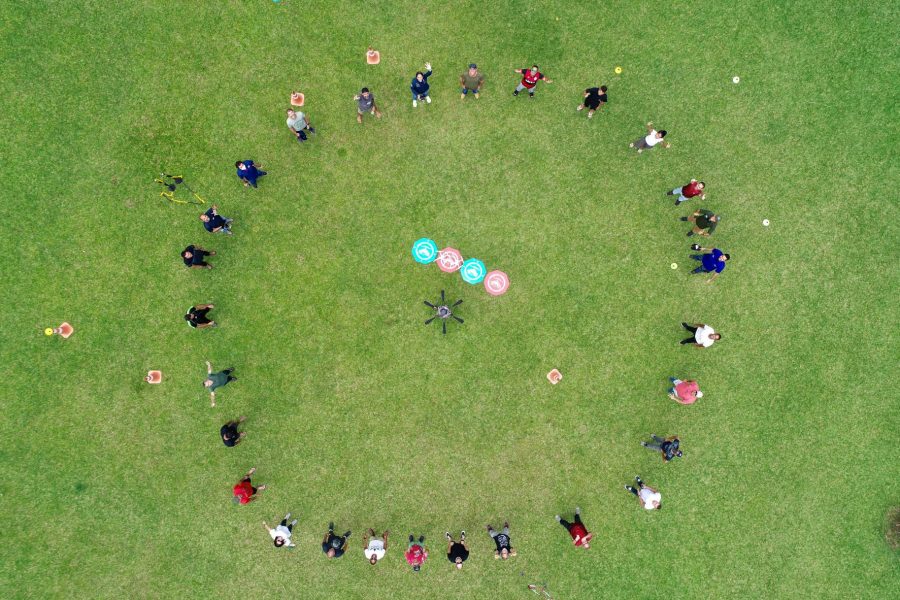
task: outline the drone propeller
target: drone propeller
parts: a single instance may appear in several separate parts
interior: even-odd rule
[[[445,304],[445,295],[444,290],[441,290],[441,304]]]
[[[460,318],[455,315],[451,314],[450,316],[461,324],[464,323],[464,320]]]
[[[424,303],[426,305],[432,308],[432,309],[436,309],[437,307],[429,302],[430,301],[425,300]]]
[[[443,328],[442,329],[442,333],[445,335],[447,332],[446,324],[447,322],[445,318],[443,321],[442,319],[442,324]]]
[[[430,324],[436,317],[437,319],[437,315],[436,315],[425,321],[426,326],[427,325]]]
[[[463,299],[461,299],[459,300],[450,307],[455,307],[463,303]]]

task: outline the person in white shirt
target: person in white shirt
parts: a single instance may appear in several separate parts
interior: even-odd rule
[[[307,131],[311,133],[315,134],[315,130],[311,125],[308,119],[304,113],[288,109],[286,123],[288,127],[297,139],[301,143],[307,140]]]
[[[389,531],[385,530],[380,538],[376,536],[374,531],[371,527],[363,541],[364,555],[373,566],[385,556],[387,548],[387,542]]]
[[[275,547],[294,547],[295,545],[291,540],[293,526],[297,524],[297,518],[288,523],[288,519],[292,516],[288,513],[276,528],[270,528],[264,520],[263,524],[272,539]]]
[[[666,130],[655,130],[652,122],[647,122],[647,128],[648,132],[647,135],[637,139],[628,146],[631,148],[636,148],[638,153],[642,153],[644,149],[649,149],[661,143],[663,143],[663,147],[667,148],[671,147],[671,144],[663,141],[663,139],[667,134]]]
[[[635,495],[641,505],[648,510],[657,510],[661,509],[661,495],[657,490],[645,485],[639,476],[635,476],[635,482],[639,485],[637,489],[631,486],[624,486],[626,490]]]
[[[682,323],[683,328],[692,333],[692,336],[681,341],[681,345],[692,344],[699,348],[708,348],[716,341],[721,339],[721,334],[716,332],[712,327],[701,323],[696,323],[693,325],[683,322]]]

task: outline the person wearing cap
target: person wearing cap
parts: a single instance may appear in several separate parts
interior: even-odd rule
[[[514,90],[513,95],[518,96],[520,91],[527,90],[530,98],[534,98],[535,89],[538,81],[542,80],[546,83],[552,83],[552,80],[548,79],[544,74],[539,71],[538,65],[533,65],[529,68],[515,69],[515,73],[521,74],[522,78],[520,82]]]
[[[377,118],[381,118],[381,113],[376,105],[374,96],[367,87],[362,87],[360,94],[354,96],[354,99],[357,103],[357,122],[361,124],[362,122],[362,117],[364,113],[371,113]]]
[[[693,227],[687,234],[688,238],[694,235],[708,237],[714,232],[721,217],[706,209],[698,209],[689,216],[680,218],[680,220],[692,223]]]
[[[344,555],[347,545],[347,539],[351,534],[350,529],[341,536],[334,535],[334,523],[330,521],[327,534],[326,532],[321,545],[323,553],[329,558],[338,558]]]
[[[288,523],[288,519],[291,517],[291,513],[288,513],[276,528],[270,528],[264,520],[263,525],[272,538],[274,546],[278,548],[283,547],[295,548],[295,544],[291,540],[293,526],[297,524],[297,518]]]
[[[498,532],[489,524],[486,526],[488,535],[492,538],[496,546],[494,555],[496,559],[501,559],[505,560],[512,556],[517,556],[517,551],[511,545],[509,522],[504,522],[503,529]]]
[[[306,131],[315,135],[315,130],[311,125],[306,115],[301,111],[296,111],[292,109],[288,109],[286,122],[287,126],[299,142],[305,142],[308,138]]]
[[[233,501],[238,504],[245,505],[255,500],[257,493],[266,489],[266,484],[255,488],[251,482],[251,477],[256,471],[256,467],[250,469],[242,479],[233,486]]]
[[[200,268],[211,269],[213,266],[204,261],[207,256],[216,256],[216,251],[208,251],[198,246],[192,244],[188,246],[182,251],[181,256],[186,267],[191,268]]]
[[[268,173],[262,170],[262,165],[255,164],[253,160],[235,161],[236,174],[245,187],[249,187],[258,188],[257,182],[258,178],[264,176]]]
[[[463,569],[463,563],[469,558],[469,550],[466,541],[466,535],[465,531],[461,531],[459,541],[456,541],[450,533],[446,531],[445,536],[448,541],[447,559],[454,564],[457,569]]]
[[[580,508],[576,506],[575,511],[574,522],[570,523],[564,519],[559,515],[555,516],[556,521],[560,523],[566,529],[573,540],[573,545],[582,547],[589,550],[591,539],[593,534],[588,531],[581,520],[580,512]]]
[[[674,385],[667,390],[669,398],[681,404],[688,405],[692,404],[704,396],[700,390],[696,380],[683,381],[674,377],[670,377],[670,382]]]
[[[207,319],[208,312],[214,308],[214,304],[202,304],[193,306],[192,306],[184,316],[185,319],[192,328],[197,328],[216,327],[217,325],[214,320]]]
[[[698,348],[708,348],[716,341],[720,340],[722,336],[711,327],[701,323],[696,323],[692,325],[682,321],[683,328],[694,335],[681,341],[680,344],[684,345],[691,344]]]
[[[692,178],[689,183],[671,190],[666,193],[666,195],[678,195],[678,197],[675,201],[675,206],[679,205],[683,202],[695,197],[700,196],[701,201],[702,200],[706,199],[705,188],[705,183]]]
[[[638,154],[642,153],[645,149],[650,149],[657,145],[662,144],[664,148],[668,148],[672,145],[663,141],[664,137],[668,134],[666,130],[661,130],[657,131],[653,126],[653,122],[647,122],[647,129],[648,133],[644,136],[640,137],[629,145],[630,148],[635,148]]]
[[[677,457],[678,458],[682,457],[683,452],[679,449],[680,443],[678,436],[673,436],[663,439],[651,433],[652,442],[641,442],[642,446],[648,449],[661,452],[664,462],[668,462]]]
[[[639,476],[635,476],[635,481],[638,486],[638,489],[628,485],[624,486],[626,490],[635,495],[641,505],[648,510],[661,510],[661,494],[655,489],[645,485]]]
[[[600,86],[586,89],[583,96],[584,98],[583,102],[575,110],[580,111],[587,107],[588,109],[588,118],[592,118],[593,114],[597,109],[608,101],[606,86]]]
[[[377,537],[373,529],[371,527],[363,541],[364,555],[370,564],[374,565],[385,556],[387,548],[387,543],[389,531],[385,530],[381,537]]]
[[[420,71],[417,72],[411,82],[410,88],[412,95],[413,108],[417,107],[419,101],[424,99],[427,103],[431,104],[431,98],[429,95],[430,86],[427,79],[432,75],[431,63],[425,62],[426,71],[424,73]]]
[[[410,533],[408,549],[405,554],[405,558],[408,564],[412,567],[414,571],[418,572],[428,556],[428,551],[424,544],[425,538],[422,534],[416,540],[413,534]]]
[[[705,282],[709,283],[713,282],[726,267],[726,263],[730,258],[730,254],[724,253],[719,248],[704,248],[695,244],[691,246],[693,250],[708,253],[691,255],[692,259],[701,263],[698,267],[691,271],[691,274],[712,273],[711,277]]]
[[[479,99],[484,80],[484,75],[478,71],[477,63],[469,63],[467,71],[461,74],[460,79],[460,98],[464,100],[470,91],[474,94],[475,99]]]

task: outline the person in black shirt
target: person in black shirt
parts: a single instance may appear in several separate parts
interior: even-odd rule
[[[337,558],[344,555],[347,545],[347,538],[351,536],[351,531],[349,530],[341,536],[334,535],[334,523],[330,521],[328,531],[323,538],[322,545],[322,549],[328,558]]]
[[[668,462],[677,457],[682,457],[682,451],[679,449],[680,441],[677,436],[672,436],[666,439],[664,439],[652,434],[653,442],[641,442],[641,445],[648,449],[661,452],[664,462]]]
[[[517,552],[511,545],[509,526],[509,522],[504,522],[504,528],[498,533],[489,523],[487,526],[487,532],[496,544],[495,559],[507,559],[511,556],[516,556]]]
[[[191,307],[188,312],[183,316],[191,327],[196,328],[216,327],[217,325],[214,320],[207,319],[207,313],[214,308],[214,304],[202,304]]]
[[[448,547],[447,556],[449,561],[455,564],[457,569],[462,569],[463,563],[469,556],[469,550],[465,542],[466,536],[465,531],[461,531],[459,543],[455,541],[449,532],[446,532],[445,535],[448,541]]]
[[[236,421],[230,421],[223,425],[220,430],[220,435],[225,446],[229,447],[233,447],[239,443],[245,435],[245,432],[238,432],[238,426],[246,420],[246,417],[242,416]]]
[[[584,92],[584,102],[577,107],[578,112],[582,110],[586,107],[588,108],[588,118],[592,118],[593,114],[600,106],[608,101],[607,94],[607,87],[605,86],[587,88]]]
[[[188,245],[181,254],[184,264],[189,268],[203,268],[210,269],[214,267],[203,260],[207,256],[216,256],[216,251],[208,251],[198,246],[192,245]]]
[[[213,233],[219,232],[232,235],[230,228],[233,219],[223,217],[217,213],[217,205],[212,205],[212,207],[198,217],[204,223],[204,227],[208,232]]]

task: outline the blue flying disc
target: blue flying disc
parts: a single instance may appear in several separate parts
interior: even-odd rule
[[[419,240],[415,241],[412,247],[412,256],[419,264],[428,264],[432,262],[437,258],[438,252],[438,248],[436,244],[433,240],[426,238],[420,238]]]
[[[472,258],[465,260],[460,270],[461,277],[466,282],[470,284],[478,284],[484,280],[486,273],[486,268],[483,262],[476,258]]]

